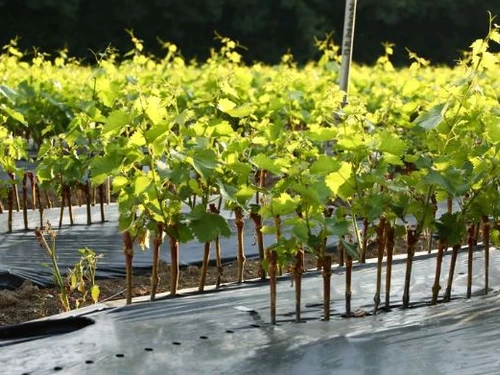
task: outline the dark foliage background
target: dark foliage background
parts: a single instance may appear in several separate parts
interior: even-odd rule
[[[247,62],[257,60],[275,64],[288,49],[293,53],[297,61],[302,62],[315,58],[317,53],[313,36],[323,37],[327,33],[333,32],[335,41],[340,44],[343,24],[345,1],[341,0],[0,0],[0,42],[3,46],[16,36],[20,37],[19,44],[22,49],[31,49],[34,45],[49,54],[67,45],[71,55],[85,58],[91,62],[90,50],[101,51],[110,43],[123,53],[131,49],[130,37],[124,29],[133,29],[136,36],[145,41],[146,50],[156,54],[161,54],[157,38],[177,44],[185,57],[203,60],[208,55],[210,47],[216,46],[214,39],[215,31],[238,41],[249,49],[243,53]],[[408,62],[405,46],[436,63],[453,63],[472,41],[485,35],[488,25],[488,11],[500,16],[500,0],[358,0],[354,54],[354,59],[361,63],[372,63],[383,51],[381,43],[386,41],[396,43],[395,64],[403,64]]]

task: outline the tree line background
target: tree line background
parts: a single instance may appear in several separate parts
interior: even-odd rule
[[[67,46],[71,55],[93,61],[92,52],[100,52],[110,44],[123,53],[131,49],[130,37],[124,29],[133,29],[136,36],[145,41],[146,51],[163,56],[157,38],[174,43],[179,47],[184,57],[203,61],[208,55],[211,47],[218,45],[214,40],[215,32],[238,41],[248,49],[243,54],[247,62],[262,61],[271,64],[279,62],[280,57],[289,50],[300,64],[316,58],[318,53],[314,43],[314,37],[322,38],[331,32],[336,43],[340,44],[343,27],[345,0],[98,0],[0,0],[0,43],[4,45],[19,35],[19,46],[24,50],[36,47],[45,52],[52,53]],[[382,41],[396,44],[393,61],[397,64],[408,63],[406,47],[435,63],[453,64],[463,50],[467,49],[472,41],[485,35],[488,27],[488,11],[500,17],[500,0],[358,0],[354,53],[354,61],[370,64],[383,53]]]

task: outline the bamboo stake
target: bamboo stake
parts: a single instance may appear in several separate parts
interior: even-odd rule
[[[485,254],[484,252],[485,259],[484,263],[485,281],[485,294],[488,294],[489,286],[489,261],[490,239],[490,225],[489,220],[487,216],[482,216],[482,226],[483,240],[484,248]]]
[[[467,273],[467,295],[466,293],[467,298],[471,298],[472,282],[473,262],[474,240],[475,225],[474,224],[470,224],[468,228],[467,235],[468,252]]]
[[[20,204],[19,195],[17,187],[17,185],[15,182],[15,177],[14,173],[10,172],[8,174],[12,181],[13,197],[17,213],[18,212],[20,211]]]
[[[376,288],[376,292],[374,298],[374,308],[373,313],[374,315],[378,312],[378,307],[381,301],[380,296],[381,287],[382,269],[382,264],[384,252],[385,244],[385,235],[386,217],[380,217],[380,221],[376,231],[377,231],[377,236],[376,240],[377,244],[377,265]]]
[[[369,223],[367,218],[363,218],[362,242],[361,245],[360,263],[366,263],[366,257],[368,238],[368,231]]]
[[[324,301],[324,320],[329,322],[330,318],[330,312],[331,290],[331,276],[332,256],[329,254],[325,254],[323,258],[323,279]]]
[[[346,317],[349,318],[351,317],[351,290],[352,268],[352,258],[347,252],[346,255],[346,278],[345,287],[346,291],[345,291],[346,313]]]
[[[22,203],[23,212],[23,216],[24,226],[25,230],[28,230],[28,214],[27,209],[28,211],[27,204],[27,173],[24,173],[22,183],[22,197],[23,205]]]
[[[219,236],[217,236],[214,241],[215,249],[216,264],[217,270],[217,275],[215,287],[217,289],[219,289],[222,281],[223,271],[222,261],[221,256],[221,251],[220,240]],[[211,212],[216,214],[220,214],[220,210],[215,204],[211,203],[209,206]],[[221,204],[221,200],[219,200],[219,204]]]
[[[302,277],[304,270],[303,266],[304,262],[304,251],[300,248],[297,252],[296,256],[296,260],[293,272],[295,280],[295,295],[296,301],[295,305],[296,315],[296,322],[300,324],[301,318],[301,295]]]
[[[276,252],[268,249],[266,252],[266,256],[268,261],[269,267],[270,292],[270,310],[271,324],[276,325],[276,310],[277,288],[277,256]]]
[[[84,190],[86,205],[87,221],[87,225],[91,225],[92,223],[91,204],[92,204],[91,193],[91,184],[90,180],[87,180],[84,186]]]
[[[388,223],[387,222],[386,229],[387,236],[386,249],[387,256],[386,265],[386,279],[385,302],[385,309],[388,310],[390,309],[390,296],[391,286],[392,268],[393,254],[395,243],[395,228]]]
[[[8,233],[12,233],[13,229],[13,208],[14,194],[13,187],[8,187],[8,195],[7,199],[8,211]]]

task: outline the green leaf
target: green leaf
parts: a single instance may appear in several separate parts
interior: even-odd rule
[[[236,103],[235,103],[230,100],[226,98],[223,98],[219,100],[217,107],[220,111],[226,113],[231,110],[235,108],[237,106]]]
[[[445,110],[446,112],[447,104],[445,103],[441,103],[434,106],[430,109],[421,114],[415,119],[415,123],[419,126],[427,130],[435,129],[443,120]]]
[[[272,198],[271,203],[272,214],[281,216],[289,214],[294,213],[300,201],[300,197],[291,197],[288,193],[284,192],[286,193],[282,193],[277,197]]]
[[[253,162],[258,168],[266,170],[276,175],[278,175],[282,173],[282,165],[284,164],[282,160],[280,159],[272,159],[268,156],[266,154],[260,153],[253,158]]]
[[[340,162],[329,156],[325,155],[320,155],[312,164],[310,168],[310,173],[320,175],[322,176],[339,170],[341,166]]]
[[[500,141],[500,122],[496,121],[491,121],[486,124],[486,135],[490,141],[491,142],[495,144],[499,143]]]
[[[461,212],[456,212],[452,214],[448,213],[444,213],[440,218],[435,224],[439,238],[440,240],[445,241],[448,245],[453,245],[461,243],[464,237],[466,229],[465,228],[465,224],[463,216]]]
[[[359,248],[357,244],[350,243],[342,239],[340,241],[342,245],[345,252],[354,259],[359,259]]]
[[[28,126],[28,124],[25,119],[23,115],[19,112],[13,109],[8,107],[4,104],[1,104],[0,107],[6,114],[12,118],[25,126]]]
[[[102,132],[105,134],[124,127],[129,123],[129,118],[128,114],[120,110],[116,110],[116,111],[111,112],[107,118],[105,123],[104,124]]]
[[[397,156],[402,156],[406,149],[407,148],[406,143],[392,132],[386,130],[379,134],[379,139],[380,143],[379,150],[382,152],[388,153]]]
[[[195,207],[187,217],[190,221],[190,226],[196,238],[202,243],[214,240],[219,236],[229,237],[232,234],[227,222],[222,216],[207,211],[204,205],[200,204]]]
[[[196,171],[202,176],[208,180],[213,174],[214,169],[217,167],[218,163],[217,155],[215,153],[212,149],[197,149],[195,153],[192,158],[192,164]]]
[[[100,287],[97,285],[93,285],[91,288],[91,296],[94,303],[98,303],[99,301],[100,291]]]
[[[123,176],[116,176],[112,181],[112,185],[114,190],[116,191],[120,190],[129,183],[129,179]]]
[[[352,165],[347,162],[341,162],[340,169],[336,172],[328,174],[325,180],[326,184],[333,194],[337,195],[341,186],[348,180],[352,172]]]
[[[152,185],[152,181],[149,176],[143,175],[139,175],[136,179],[134,183],[134,194],[139,195],[145,191],[148,187]]]

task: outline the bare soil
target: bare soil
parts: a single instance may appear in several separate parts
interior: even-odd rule
[[[25,281],[17,290],[0,290],[0,326],[17,324],[54,315],[62,312],[61,304],[59,300],[57,287],[41,288],[34,285],[29,281]],[[120,278],[96,280],[96,282],[100,289],[100,302],[126,298],[125,278]],[[180,270],[179,289],[181,295],[184,288],[198,288],[201,268],[197,266],[188,266]],[[150,275],[135,275],[133,279],[133,297],[149,295],[151,290],[151,280]],[[160,281],[158,293],[169,292],[170,268],[166,263],[160,263]],[[222,279],[222,284],[236,282],[238,267],[236,263],[224,264]],[[247,260],[245,267],[245,280],[255,279],[259,277],[259,260]],[[206,286],[215,285],[218,273],[217,267],[211,266],[207,269]],[[310,269],[315,267],[315,260],[309,256],[305,267]],[[82,307],[93,303],[89,302],[82,304]]]

